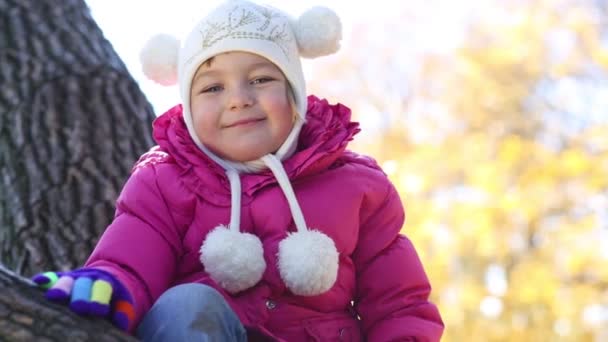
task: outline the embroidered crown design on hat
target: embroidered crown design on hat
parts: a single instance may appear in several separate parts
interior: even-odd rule
[[[338,50],[341,37],[341,22],[334,12],[324,7],[314,7],[295,20],[280,10],[243,0],[234,0],[225,2],[213,10],[195,27],[182,44],[175,38],[165,35],[156,35],[145,45],[140,56],[144,73],[149,78],[163,85],[172,85],[178,82],[183,106],[183,117],[191,137],[200,150],[225,169],[231,188],[231,212],[229,225],[220,225],[210,232],[201,246],[201,261],[209,275],[228,292],[237,293],[253,286],[260,281],[266,268],[262,241],[253,234],[240,232],[241,191],[240,173],[256,172],[267,168],[271,170],[287,200],[297,231],[289,234],[279,244],[279,250],[276,262],[281,276],[286,285],[294,294],[308,296],[321,294],[332,287],[337,277],[339,254],[332,239],[324,233],[308,227],[290,182],[281,161],[293,154],[297,145],[297,139],[302,126],[305,122],[307,105],[305,81],[299,57],[313,58],[331,54]],[[287,139],[276,153],[264,156],[258,160],[242,163],[223,160],[206,148],[195,133],[190,110],[190,89],[193,77],[200,65],[213,56],[230,51],[240,51],[253,53],[268,59],[282,71],[290,85],[293,94],[297,115],[295,124]]]
[[[208,49],[216,43],[226,38],[243,39],[254,39],[271,41],[278,45],[283,51],[286,57],[289,58],[288,48],[287,44],[293,40],[286,30],[286,22],[280,26],[276,25],[269,30],[272,19],[278,17],[278,14],[269,9],[261,7],[257,13],[243,8],[235,7],[228,15],[228,19],[226,23],[207,22],[207,28],[202,32],[203,36],[202,45],[203,49]],[[247,25],[251,24],[260,23],[262,24],[254,31],[249,31],[245,29]]]

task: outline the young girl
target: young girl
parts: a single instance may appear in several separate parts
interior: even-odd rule
[[[348,143],[359,130],[358,125],[350,121],[350,109],[312,96],[307,97],[300,58],[326,55],[337,51],[341,34],[339,18],[327,8],[313,8],[294,22],[276,9],[238,0],[228,1],[211,12],[193,30],[182,45],[164,35],[152,40],[142,54],[145,74],[162,84],[178,81],[183,102],[155,120],[153,134],[158,145],[140,158],[118,199],[116,215],[83,268],[68,272],[46,272],[33,279],[46,289],[49,299],[68,302],[72,309],[81,314],[107,317],[120,327],[147,341],[335,341],[438,341],[444,328],[438,310],[428,299],[431,287],[411,241],[399,234],[404,222],[404,210],[395,188],[372,159],[345,150]]]

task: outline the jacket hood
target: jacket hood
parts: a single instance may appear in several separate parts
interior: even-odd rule
[[[300,177],[311,174],[328,167],[339,159],[347,145],[360,130],[357,122],[351,122],[351,109],[341,104],[330,105],[329,101],[308,95],[307,120],[300,133],[296,152],[288,159],[283,162],[283,166],[287,174],[292,181]],[[153,136],[162,151],[168,152],[182,171],[183,180],[189,188],[202,195],[216,204],[230,207],[230,187],[225,170],[206,155],[197,147],[190,136],[184,121],[181,105],[176,105],[156,119],[153,124]],[[242,190],[244,202],[260,189],[268,185],[276,183],[276,179],[270,170],[265,170],[258,173],[242,174]]]

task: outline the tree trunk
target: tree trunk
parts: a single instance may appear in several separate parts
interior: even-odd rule
[[[17,273],[28,277],[41,271],[74,269],[82,264],[113,217],[115,199],[139,155],[153,145],[150,130],[154,115],[151,107],[124,65],[92,18],[84,0],[0,0],[0,262]],[[84,331],[107,330],[107,326],[69,314],[64,310],[43,300],[42,294],[0,267],[0,340],[45,336],[39,332],[57,325],[56,334],[47,334],[48,338],[67,336],[68,332],[75,331],[86,340]]]
[[[150,127],[153,116],[152,109],[123,64],[92,19],[84,2],[80,0],[0,0],[1,22],[9,25],[0,28],[2,43],[0,49],[0,172],[3,191],[0,195],[1,221],[1,259],[10,268],[27,275],[43,270],[70,269],[82,263],[112,218],[115,199],[137,157],[152,145]]]

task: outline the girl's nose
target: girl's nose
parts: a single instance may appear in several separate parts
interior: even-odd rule
[[[236,87],[230,92],[229,107],[231,110],[238,109],[249,107],[253,104],[254,100],[252,92],[245,87]]]

